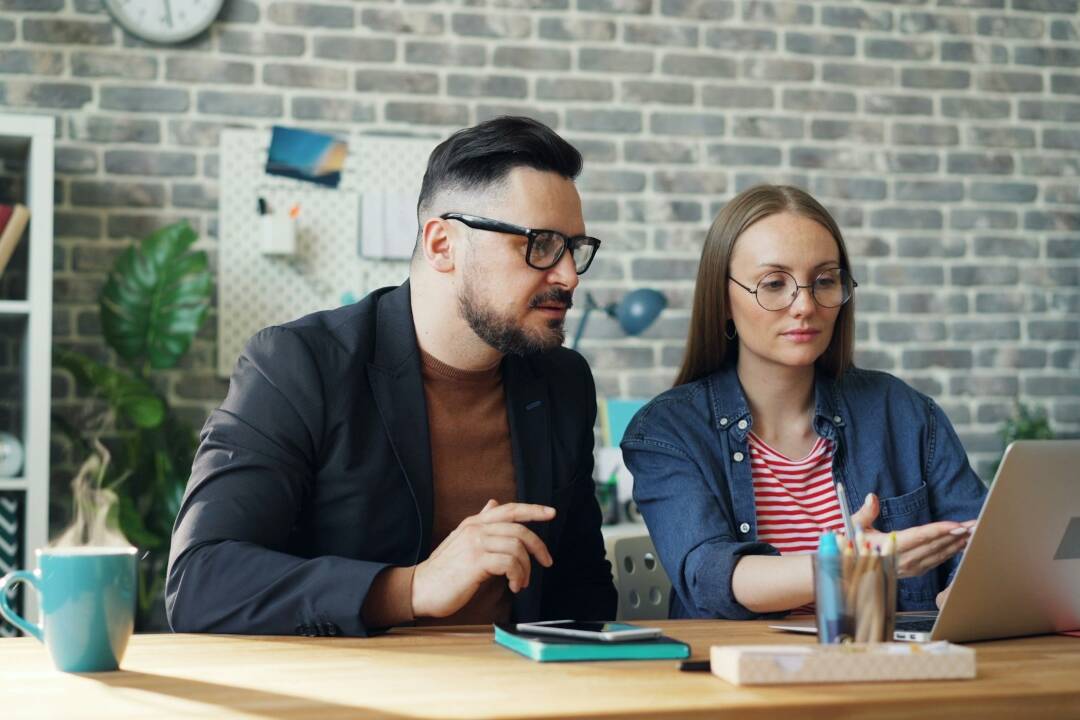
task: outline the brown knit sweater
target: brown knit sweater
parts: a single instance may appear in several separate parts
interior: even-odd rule
[[[457,370],[421,350],[422,375],[427,406],[433,476],[434,513],[431,550],[435,549],[467,517],[479,513],[490,498],[501,504],[517,500],[510,436],[500,364],[481,371]],[[411,621],[412,568],[393,568],[380,574],[370,589],[363,611],[366,623],[374,628]],[[417,625],[454,624],[485,624],[510,620],[512,597],[505,578],[497,577],[487,581],[461,610],[446,618],[416,618]]]

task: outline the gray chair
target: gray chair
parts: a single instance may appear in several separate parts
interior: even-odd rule
[[[614,533],[608,536],[605,541],[607,556],[613,567],[614,579],[618,594],[618,620],[655,620],[667,618],[671,588],[671,584],[659,560],[651,538],[642,526],[632,530],[633,534],[625,532]]]

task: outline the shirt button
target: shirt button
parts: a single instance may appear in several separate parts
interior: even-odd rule
[[[722,417],[718,420],[721,426],[725,426],[727,425],[729,421],[727,417]]]
[[[833,417],[833,422],[838,425],[842,423],[842,418],[838,415],[837,415]]]
[[[739,525],[739,531],[744,534],[748,533],[750,530],[750,524],[745,522]]]
[[[737,426],[740,430],[744,430],[747,428],[748,424],[746,420],[740,420],[737,424]]]
[[[745,456],[742,452],[735,452],[733,455],[733,460],[736,462],[741,462],[743,461]]]

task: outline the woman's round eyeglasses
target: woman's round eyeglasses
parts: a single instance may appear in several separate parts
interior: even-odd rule
[[[833,308],[841,306],[850,300],[857,284],[847,271],[841,268],[832,268],[821,271],[809,285],[800,285],[794,276],[785,271],[773,271],[764,276],[753,289],[730,276],[727,278],[754,296],[761,307],[768,311],[779,311],[787,309],[795,302],[800,289],[808,289],[814,301],[823,308]]]

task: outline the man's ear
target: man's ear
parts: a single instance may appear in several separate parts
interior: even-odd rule
[[[421,253],[425,262],[436,271],[444,273],[453,271],[455,267],[455,253],[462,239],[460,233],[451,238],[450,229],[450,221],[435,217],[427,220],[423,225],[421,240]]]

